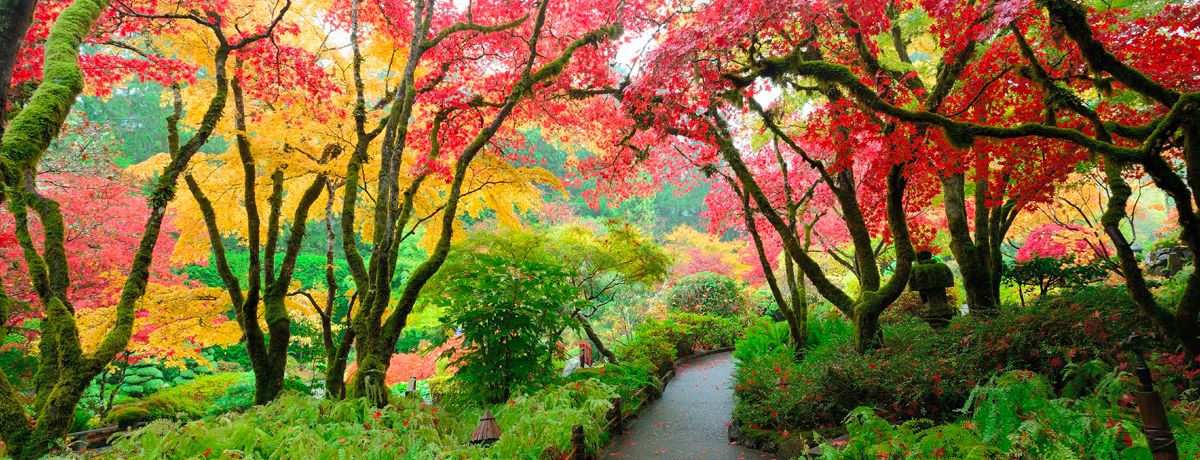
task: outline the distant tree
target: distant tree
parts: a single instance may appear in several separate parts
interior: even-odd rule
[[[1063,257],[1049,257],[1035,256],[1022,260],[1013,261],[1004,266],[1003,274],[1006,283],[1017,285],[1023,307],[1025,303],[1024,290],[1028,285],[1037,288],[1038,297],[1045,296],[1052,288],[1080,287],[1103,277],[1105,270],[1101,265],[1094,262],[1090,263],[1078,263],[1073,255],[1068,255]]]
[[[601,230],[582,225],[571,225],[552,228],[544,240],[548,251],[563,263],[569,274],[569,283],[579,290],[582,299],[586,301],[571,313],[600,353],[611,362],[617,362],[616,356],[604,343],[593,327],[591,319],[606,306],[614,302],[619,291],[635,284],[650,286],[660,283],[666,278],[671,260],[661,247],[635,227],[630,224],[609,220]]]

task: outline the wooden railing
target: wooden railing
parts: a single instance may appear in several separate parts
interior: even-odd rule
[[[77,452],[87,450],[108,447],[111,436],[124,431],[139,428],[147,424],[143,422],[127,427],[111,426],[67,434],[66,438],[69,446]]]

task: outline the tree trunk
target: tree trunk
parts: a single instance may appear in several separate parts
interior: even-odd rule
[[[803,352],[807,345],[808,332],[807,327],[807,308],[804,275],[797,270],[790,256],[784,253],[785,275],[788,281],[788,286],[791,299],[788,320],[789,331],[793,344],[793,357],[798,361],[803,358]],[[806,247],[808,242],[806,231]]]
[[[856,315],[853,320],[855,326],[854,335],[855,350],[861,353],[881,348],[883,344],[883,339],[882,330],[879,323],[879,314],[872,311],[879,307],[873,304],[878,301],[864,301],[856,306]]]
[[[30,25],[37,0],[0,0],[0,137],[2,139],[7,120],[8,97],[12,73],[16,63],[17,55],[24,43],[24,38]]]
[[[965,174],[959,173],[942,177],[943,189],[943,202],[951,241],[950,246],[953,254],[958,262],[968,303],[973,314],[989,314],[995,311],[997,301],[993,296],[993,277],[989,267],[991,255],[989,247],[987,253],[972,239],[965,206]],[[978,225],[987,223],[975,222]]]
[[[348,355],[353,346],[354,340],[354,329],[347,327],[343,334],[342,338],[337,347],[333,352],[327,366],[325,379],[326,397],[328,399],[340,400],[346,398],[345,372],[347,367]]]
[[[1127,201],[1132,193],[1122,174],[1124,167],[1109,159],[1104,165],[1106,178],[1111,194],[1101,221],[1107,234],[1115,249],[1126,281],[1126,287],[1135,302],[1167,336],[1179,341],[1189,356],[1196,356],[1200,351],[1200,338],[1196,334],[1200,331],[1193,313],[1189,322],[1187,317],[1180,318],[1178,311],[1174,314],[1159,304],[1149,289],[1136,256],[1120,227],[1126,216]],[[1190,275],[1182,300],[1179,311],[1195,310],[1200,299],[1200,270]]]
[[[614,353],[611,351],[604,345],[602,340],[594,330],[589,320],[578,311],[575,311],[575,316],[579,321],[586,334],[589,339],[595,346],[597,351],[607,359],[611,363],[616,364],[618,361]]]

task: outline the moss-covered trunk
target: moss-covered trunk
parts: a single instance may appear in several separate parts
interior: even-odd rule
[[[942,177],[943,191],[943,204],[947,220],[947,225],[950,237],[950,248],[958,263],[963,282],[963,286],[971,312],[975,314],[989,314],[995,311],[997,300],[994,296],[993,275],[991,268],[991,248],[980,247],[972,237],[967,215],[965,195],[965,178],[963,172]],[[977,226],[982,224],[987,229],[986,222],[976,222]]]
[[[283,297],[270,295],[263,299],[264,311],[267,323],[268,339],[265,349],[259,354],[252,353],[250,357],[255,376],[255,404],[265,404],[274,400],[282,391],[288,356],[287,349],[290,339],[290,319],[286,311]]]
[[[346,395],[345,375],[347,367],[348,357],[350,351],[353,347],[354,339],[354,329],[347,327],[344,331],[341,339],[331,354],[329,360],[326,370],[325,378],[326,398],[336,400],[344,399]]]
[[[854,343],[856,351],[861,353],[880,348],[883,344],[883,336],[879,321],[880,314],[874,312],[881,311],[879,299],[867,299],[863,298],[855,307],[856,316],[852,319],[854,326]]]
[[[790,256],[785,253],[784,258],[785,274],[788,280],[788,286],[791,300],[789,311],[788,325],[793,347],[793,356],[798,360],[803,357],[803,352],[808,343],[807,316],[808,306],[806,296],[807,296],[804,275],[797,270]],[[807,245],[807,233],[806,235],[806,247]]]
[[[799,360],[803,355],[803,350],[807,344],[806,317],[806,307],[803,303],[803,296],[798,293],[798,289],[803,289],[802,275],[797,286],[796,270],[789,254],[785,250],[783,265],[790,296],[790,300],[785,298],[774,268],[765,251],[764,244],[754,219],[756,214],[750,204],[750,197],[732,177],[726,177],[727,182],[738,194],[741,201],[744,223],[753,243],[756,255],[773,300],[787,323],[794,356]],[[789,213],[791,223],[795,222],[794,213]]]
[[[1107,161],[1104,167],[1107,181],[1111,194],[1101,221],[1117,255],[1128,291],[1135,302],[1142,310],[1168,336],[1178,341],[1190,356],[1200,355],[1200,328],[1197,324],[1196,310],[1200,308],[1200,270],[1189,276],[1180,304],[1174,312],[1160,305],[1149,288],[1135,252],[1121,228],[1121,223],[1125,220],[1128,200],[1132,193],[1123,176],[1123,166],[1114,161]],[[1194,252],[1193,263],[1197,263],[1197,257]]]

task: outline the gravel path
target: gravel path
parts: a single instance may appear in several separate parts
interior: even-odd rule
[[[643,410],[622,435],[614,440],[604,454],[605,458],[645,459],[712,459],[721,460],[744,459],[771,459],[772,455],[728,443],[727,431],[733,407],[732,375],[735,360],[729,352],[694,359],[681,365],[676,376],[667,385],[663,397]]]

